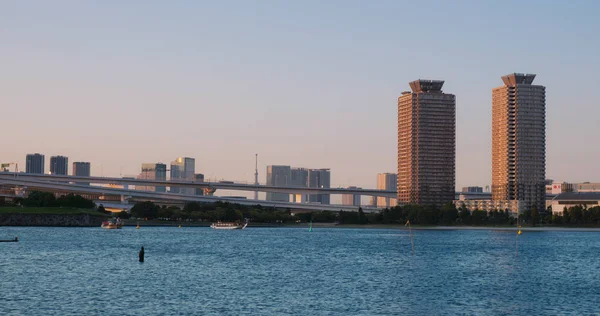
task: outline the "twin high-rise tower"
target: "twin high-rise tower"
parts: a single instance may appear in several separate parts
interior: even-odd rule
[[[531,84],[536,75],[515,73],[502,77],[504,86],[493,89],[492,116],[492,201],[491,206],[495,208],[499,205],[508,205],[499,202],[515,201],[513,212],[520,212],[535,207],[543,210],[545,202],[545,87]],[[398,100],[398,203],[403,204],[440,205],[454,201],[455,193],[455,153],[456,99],[454,95],[441,92],[444,81],[432,80],[417,80],[410,83],[411,91],[402,93]]]
[[[524,211],[535,207],[539,210],[545,209],[545,86],[532,85],[535,75],[514,73],[503,77],[504,86],[493,89],[492,96],[492,200],[497,201],[517,201],[518,211]]]
[[[398,99],[398,180],[397,194],[399,204],[406,204],[441,205],[454,200],[455,190],[455,125],[456,99],[454,95],[441,92],[444,81],[434,80],[418,80],[410,83],[411,92],[403,92]]]

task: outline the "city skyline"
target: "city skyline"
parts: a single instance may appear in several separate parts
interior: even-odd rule
[[[123,17],[108,21],[110,4],[95,4],[94,15],[78,18],[91,4],[70,5],[71,15],[66,17],[63,3],[41,4],[34,11],[19,2],[2,11],[7,45],[0,52],[0,57],[11,61],[1,75],[3,102],[18,112],[3,128],[20,132],[6,140],[0,152],[1,162],[17,162],[23,171],[25,153],[42,152],[47,156],[64,155],[72,159],[92,162],[94,175],[138,174],[141,161],[171,161],[176,154],[197,158],[196,169],[209,178],[253,182],[255,152],[261,154],[260,171],[270,164],[332,167],[332,187],[374,187],[374,174],[396,169],[395,100],[407,82],[419,78],[444,78],[446,89],[457,96],[456,187],[491,185],[491,89],[497,86],[498,77],[514,71],[536,73],[547,88],[547,178],[571,182],[595,181],[595,151],[589,148],[595,122],[594,77],[600,67],[593,57],[599,44],[585,39],[594,37],[593,8],[597,3],[580,4],[562,3],[548,5],[532,2],[519,5],[518,13],[501,4],[402,3],[346,4],[338,11],[336,3],[322,4],[319,10],[345,28],[320,20],[297,27],[277,15],[282,12],[305,12],[313,3],[259,5],[254,9],[265,14],[267,24],[242,11],[230,12],[221,4],[187,4],[164,11],[162,6],[149,4],[141,16],[132,5],[121,6]],[[444,38],[437,41],[417,39],[424,47],[424,54],[413,54],[399,38],[419,17],[394,18],[392,12],[412,9],[433,14],[426,18],[434,24],[422,30],[424,38]],[[500,28],[500,24],[517,23],[525,29],[543,30],[535,38]],[[175,123],[162,120],[163,114],[172,104],[188,113]],[[157,29],[150,23],[164,16],[180,16],[179,20],[189,23],[189,29],[174,21],[166,21]],[[29,129],[22,129],[23,109],[28,109]],[[314,21],[310,17],[293,14],[290,21]],[[180,130],[182,136],[174,140],[164,130]],[[478,38],[467,52],[462,44],[470,38]],[[166,45],[154,46],[156,33]],[[538,19],[531,21],[522,18],[535,12]],[[559,36],[567,41],[558,47],[554,39]],[[242,43],[238,50],[228,50],[233,43]],[[220,21],[226,12],[233,15],[230,20]],[[206,34],[211,25],[220,25],[219,29]],[[457,23],[446,23],[458,15],[462,17]],[[249,51],[247,39],[257,40]],[[204,11],[207,19],[193,17]],[[198,34],[197,42],[186,36]],[[521,52],[514,53],[514,46],[522,47]],[[132,20],[140,23],[128,29]],[[563,144],[569,142],[569,150],[565,152]],[[263,26],[277,26],[264,31]]]

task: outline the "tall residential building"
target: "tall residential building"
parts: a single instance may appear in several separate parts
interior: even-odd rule
[[[199,173],[194,175],[194,181],[197,182],[204,182],[204,174]],[[204,192],[202,188],[194,188],[195,195],[204,195]]]
[[[330,188],[330,169],[308,169],[308,187],[315,188]],[[313,203],[330,204],[330,194],[310,194],[308,197],[308,202]]]
[[[142,170],[137,179],[150,180],[166,181],[166,164],[160,163],[142,163]],[[136,186],[136,189],[140,190],[149,191],[162,192],[166,192],[166,186]]]
[[[50,161],[50,172],[51,174],[60,175],[68,175],[68,157],[62,156],[58,155],[60,156],[51,156]]]
[[[195,159],[187,157],[180,157],[171,162],[170,169],[170,180],[177,181],[195,181]],[[192,188],[170,187],[170,192],[183,194],[194,195],[196,189]]]
[[[342,203],[343,205],[347,205],[360,206],[361,204],[361,195],[359,194],[343,194],[342,197]],[[349,189],[362,189],[355,186],[350,186],[346,188]]]
[[[45,156],[42,154],[36,153],[34,154],[27,154],[26,157],[26,173],[39,174],[44,174]]]
[[[524,74],[514,73],[501,77],[505,85],[492,90],[492,199],[496,201],[517,201],[518,209],[510,209],[514,212],[522,212],[536,206],[538,210],[545,210],[545,86],[532,85],[536,74]]]
[[[72,175],[75,176],[90,177],[91,173],[91,169],[90,164],[89,162],[73,162],[72,167]],[[89,183],[87,182],[78,182],[75,184],[82,185],[89,185]]]
[[[276,165],[268,165],[267,168],[267,186],[289,186],[291,178],[291,170],[290,166]],[[290,195],[287,193],[278,193],[266,192],[266,200],[271,201],[290,202]]]
[[[409,83],[413,92],[403,92],[398,101],[398,182],[397,186],[398,202],[402,204],[440,205],[454,201],[455,189],[455,123],[456,99],[453,94],[443,93],[442,88],[444,81],[436,80],[417,80]]]
[[[377,189],[381,190],[385,190],[394,191],[397,189],[397,174],[393,173],[379,173],[377,176]],[[380,208],[384,208],[393,207],[397,205],[397,200],[392,198],[384,197],[377,197],[377,202],[376,206]]]

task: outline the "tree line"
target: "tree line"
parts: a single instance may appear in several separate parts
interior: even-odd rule
[[[13,200],[13,204],[25,207],[66,207],[71,208],[92,209],[96,206],[93,201],[85,198],[80,195],[76,195],[72,193],[56,198],[55,194],[50,192],[32,191],[25,197],[20,197]]]
[[[507,210],[498,210],[488,211],[478,210],[470,211],[464,206],[457,208],[454,204],[448,203],[442,207],[415,205],[396,206],[371,213],[365,213],[360,207],[358,212],[341,211],[337,212],[325,211],[317,211],[305,213],[294,213],[289,209],[280,209],[258,205],[249,206],[226,202],[203,203],[195,202],[186,203],[183,208],[176,206],[161,206],[149,201],[136,203],[132,208],[130,213],[122,212],[117,215],[123,218],[130,217],[148,219],[155,219],[173,221],[204,221],[208,222],[223,221],[233,222],[247,219],[253,222],[262,223],[293,223],[302,222],[333,223],[359,225],[372,224],[391,224],[404,225],[408,220],[414,225],[433,226],[437,225],[494,226],[508,226],[521,225],[526,226],[547,225],[570,226],[600,226],[600,206],[588,208],[581,206],[576,206],[564,209],[562,214],[553,214],[549,209],[541,212],[534,208],[521,214],[516,218]],[[57,206],[56,202],[51,202],[52,198],[46,194],[40,195],[31,193],[29,202],[22,201],[28,205],[38,206],[47,204]],[[84,199],[76,196],[69,195],[57,198],[69,201]],[[83,208],[81,204],[71,203],[61,205],[80,205],[76,207]]]

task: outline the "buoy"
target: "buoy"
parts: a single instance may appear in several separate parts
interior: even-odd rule
[[[140,251],[139,254],[139,262],[144,262],[144,247],[142,246]]]
[[[517,233],[519,235],[523,234],[521,233],[523,232],[519,229]]]
[[[138,225],[137,224],[136,229],[139,229],[141,227]]]

